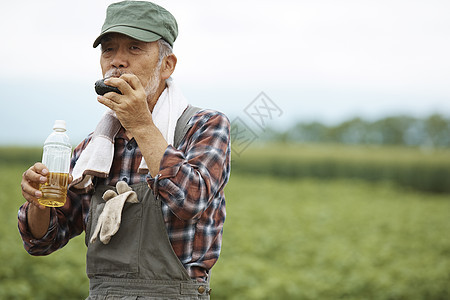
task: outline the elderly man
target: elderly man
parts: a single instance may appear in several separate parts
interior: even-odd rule
[[[171,77],[178,60],[171,50],[178,31],[175,18],[163,8],[150,2],[138,1],[125,1],[110,5],[100,34],[93,46],[101,45],[100,64],[107,85],[118,88],[120,92],[109,92],[97,98],[108,109],[95,130],[74,151],[71,166],[71,180],[65,205],[59,208],[42,207],[37,200],[43,195],[38,189],[40,183],[46,183],[48,171],[42,163],[36,163],[23,174],[22,193],[27,202],[19,209],[19,229],[26,250],[33,255],[46,255],[66,245],[71,238],[86,231],[87,258],[87,274],[90,280],[89,299],[152,297],[184,299],[209,299],[210,270],[219,257],[225,213],[224,189],[230,174],[230,126],[227,117],[217,111],[200,109],[189,106]]]

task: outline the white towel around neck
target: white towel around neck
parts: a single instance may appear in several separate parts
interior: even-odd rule
[[[87,191],[93,187],[92,178],[95,176],[105,178],[109,176],[109,172],[112,165],[114,154],[114,139],[121,127],[120,123],[115,114],[112,110],[108,109],[98,124],[93,134],[90,142],[81,154],[72,172],[73,177],[73,181],[70,186],[81,191]],[[166,82],[167,86],[159,98],[153,110],[152,115],[153,121],[168,144],[173,144],[175,129],[178,120],[188,105],[187,101],[178,87],[174,84],[173,79],[169,78]],[[148,173],[148,168],[143,158],[139,167],[139,172],[144,173]]]

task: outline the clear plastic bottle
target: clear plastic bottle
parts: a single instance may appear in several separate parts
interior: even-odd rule
[[[42,193],[43,196],[39,199],[39,203],[45,206],[52,207],[59,207],[64,205],[66,201],[67,190],[69,177],[69,173],[71,153],[72,148],[68,137],[66,133],[66,124],[64,120],[56,120],[53,127],[54,132],[49,135],[44,144],[42,162],[50,172],[47,176],[48,181],[44,184],[40,184],[39,189]]]

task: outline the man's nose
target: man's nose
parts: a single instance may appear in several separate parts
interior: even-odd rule
[[[112,61],[111,59],[111,66],[117,68],[124,68],[128,67],[128,58],[126,52],[120,49],[114,54]]]

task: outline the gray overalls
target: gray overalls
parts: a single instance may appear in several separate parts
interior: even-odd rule
[[[96,186],[95,191],[92,197],[86,232],[87,258],[87,274],[90,281],[89,300],[98,299],[209,299],[209,283],[198,282],[190,278],[186,270],[174,252],[168,237],[161,209],[161,201],[153,193],[145,181],[131,186],[138,196],[139,203],[125,203],[122,213],[121,225],[118,231],[106,245],[98,240],[94,243],[88,243],[99,216],[103,209],[105,202],[102,198],[103,193],[110,188],[116,191],[114,187],[104,185]],[[178,121],[176,129],[174,146],[178,146],[181,140],[189,129],[187,125],[188,121],[199,109],[189,106]]]

